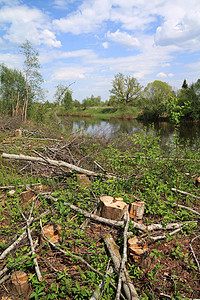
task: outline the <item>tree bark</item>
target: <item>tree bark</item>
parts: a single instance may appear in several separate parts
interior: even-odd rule
[[[81,168],[63,161],[58,161],[47,158],[43,159],[44,158],[38,157],[27,156],[20,154],[21,155],[9,154],[3,153],[2,156],[2,158],[14,159],[21,160],[36,162],[42,162],[47,163],[47,162],[52,165],[59,167],[65,167],[75,171],[79,173],[85,174],[91,176],[104,176],[108,178],[115,178],[114,176],[103,174],[98,173]]]

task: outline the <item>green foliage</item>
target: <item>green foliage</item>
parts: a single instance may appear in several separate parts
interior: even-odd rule
[[[154,82],[150,83],[149,82],[147,86],[144,90],[144,98],[142,101],[142,106],[144,109],[142,116],[144,118],[151,119],[149,118],[156,119],[162,116],[167,113],[166,104],[167,102],[170,98],[171,97],[175,95],[175,94],[171,86],[166,83],[161,81],[155,80]]]
[[[131,105],[136,106],[137,102],[141,96],[142,88],[142,87],[139,83],[136,78],[129,76],[125,76],[121,73],[118,73],[115,77],[112,83],[113,88],[110,91],[111,94],[110,99],[110,103],[113,104],[119,105],[120,104],[125,106],[127,105]]]
[[[25,78],[21,72],[15,69],[11,69],[2,64],[0,67],[0,111],[11,116],[12,116],[18,115],[19,110],[23,108],[23,102],[26,92],[26,85]]]

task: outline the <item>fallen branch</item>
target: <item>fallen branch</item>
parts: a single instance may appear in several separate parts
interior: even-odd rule
[[[156,237],[150,236],[150,239],[154,241],[155,241],[159,240],[164,239],[168,236],[166,235],[162,235],[160,236],[154,236]],[[180,231],[182,228],[179,228],[170,233],[168,235],[172,236],[173,235]]]
[[[168,204],[176,206],[190,211],[194,213],[195,214],[196,214],[200,216],[200,213],[190,208],[180,204],[174,203],[176,202],[171,203],[166,201],[163,201],[167,204]]]
[[[9,154],[3,153],[2,156],[2,158],[14,159],[18,160],[22,160],[35,162],[39,162],[48,163],[51,165],[53,165],[59,167],[65,167],[74,171],[91,176],[104,176],[108,178],[116,178],[115,176],[103,174],[98,173],[81,168],[63,161],[51,160],[53,159],[37,157],[27,156],[21,154],[19,155],[13,154]]]
[[[5,250],[4,251],[0,256],[0,260],[4,259],[8,253],[14,249],[27,235],[27,233],[28,232],[24,231],[13,244],[12,244]],[[34,218],[32,217],[29,221],[29,225],[31,224]]]
[[[175,192],[177,192],[185,195],[190,196],[197,199],[200,199],[200,197],[190,193],[183,191],[173,188],[171,190]]]
[[[38,198],[38,194],[33,200],[32,202],[32,206],[30,212],[29,217],[27,220],[22,211],[21,212],[21,213],[23,217],[27,223],[27,234],[30,244],[31,248],[31,252],[33,256],[35,256],[36,253],[35,254],[35,249],[33,243],[32,237],[31,234],[29,221],[30,221],[34,206],[35,200],[36,199]],[[33,261],[35,265],[35,270],[37,275],[38,281],[41,281],[42,280],[42,276],[40,270],[37,260],[37,258],[35,257],[33,259]]]
[[[192,244],[191,246],[192,243],[195,239],[200,237],[200,235],[195,237],[194,237],[189,245],[194,258],[196,263],[200,273],[200,265],[197,259],[193,249]]]
[[[127,234],[129,226],[129,212],[127,207],[126,214],[126,224],[124,230],[124,235],[123,233],[124,239],[123,256],[122,260],[121,261],[119,273],[118,285],[115,300],[120,300],[120,296],[122,283],[123,273],[124,275],[125,264],[127,260]]]
[[[107,234],[103,236],[104,241],[109,251],[113,261],[115,268],[116,272],[119,274],[121,259],[120,253],[119,252],[118,247],[115,242],[111,235],[112,234]],[[125,293],[128,300],[138,300],[139,298],[134,286],[131,281],[128,273],[126,269],[125,267],[122,276],[122,281],[123,281],[122,285]]]

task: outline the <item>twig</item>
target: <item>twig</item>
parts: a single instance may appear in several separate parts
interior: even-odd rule
[[[2,158],[14,159],[21,160],[36,162],[48,162],[48,164],[53,165],[59,167],[65,167],[75,171],[79,173],[85,174],[91,176],[104,176],[108,178],[116,178],[116,177],[111,175],[101,174],[91,171],[87,170],[82,168],[68,163],[63,161],[58,161],[47,158],[43,159],[44,158],[38,157],[26,156],[21,154],[19,155],[13,154],[9,154],[3,153],[2,156]]]
[[[180,204],[174,203],[176,202],[171,203],[166,201],[163,201],[167,204],[174,205],[179,207],[190,211],[194,213],[195,214],[200,215],[200,213],[190,208]]]
[[[150,238],[151,240],[155,241],[166,238],[168,236],[166,235],[161,235],[163,236],[158,236],[154,237],[150,236]],[[179,228],[168,234],[171,236],[175,234],[181,230],[182,228],[183,227]]]
[[[127,234],[129,226],[129,214],[128,209],[127,207],[126,216],[126,224],[124,230],[124,242],[123,253],[123,257],[121,261],[119,273],[119,278],[118,282],[117,291],[116,295],[115,300],[120,300],[120,296],[122,283],[122,280],[124,272],[125,264],[127,260]]]
[[[190,193],[183,191],[173,188],[171,190],[175,192],[176,192],[186,195],[190,196],[197,199],[200,199],[200,197]]]
[[[196,263],[199,270],[200,273],[200,265],[197,259],[193,249],[192,244],[191,246],[192,243],[195,239],[200,237],[200,235],[198,236],[197,236],[192,239],[190,244],[189,245],[192,253],[194,257]]]
[[[13,186],[15,185],[11,186],[1,186],[0,189],[11,189],[25,187],[29,187],[29,188],[33,186],[37,186],[42,184],[41,183],[38,183],[34,184],[29,184],[19,185]]]
[[[13,244],[12,244],[1,254],[0,259],[1,260],[5,258],[7,254],[15,248],[23,239],[24,238],[26,237],[27,233],[25,230]],[[29,221],[29,227],[32,222],[34,218],[32,217]]]
[[[32,204],[32,206],[30,212],[29,217],[27,220],[22,212],[21,213],[22,215],[25,220],[26,220],[27,224],[27,236],[28,236],[31,248],[31,252],[33,256],[36,254],[35,251],[31,234],[29,221],[31,219],[32,211],[33,213],[34,203],[35,199],[40,195],[38,195],[33,199]],[[36,257],[34,257],[33,260],[33,261],[35,265],[35,269],[38,279],[38,281],[41,281],[42,279],[42,277]]]

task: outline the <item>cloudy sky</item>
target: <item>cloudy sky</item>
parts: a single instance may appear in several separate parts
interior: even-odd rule
[[[109,98],[109,93],[114,75],[120,72],[124,74],[136,77],[143,86],[155,80],[165,81],[177,89],[181,88],[183,80],[187,79],[187,83],[196,82],[200,75],[200,0],[72,0],[0,0],[0,62],[14,68],[22,69],[24,59],[19,53],[19,47],[27,38],[40,53],[41,73],[45,81],[44,88],[49,91],[46,96],[51,102],[57,84],[61,83],[66,85],[75,82],[72,86],[73,98],[80,101],[90,95],[101,96],[103,101]]]

